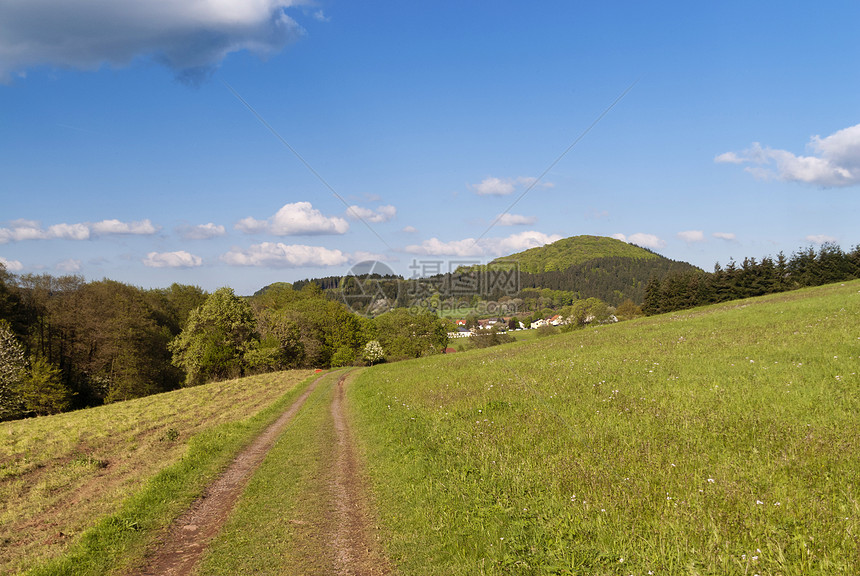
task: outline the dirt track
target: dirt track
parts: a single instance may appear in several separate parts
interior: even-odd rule
[[[196,566],[211,540],[219,533],[250,477],[262,462],[278,438],[324,378],[333,376],[323,376],[314,381],[302,395],[264,432],[247,448],[238,455],[227,469],[188,510],[173,523],[160,545],[149,554],[145,567],[135,573],[141,576],[189,576],[195,573]],[[318,533],[324,534],[334,555],[335,564],[338,576],[357,576],[389,574],[391,570],[378,545],[374,530],[374,523],[357,455],[344,411],[344,388],[350,379],[346,373],[338,379],[331,406],[331,412],[337,445],[334,450],[335,458],[329,471],[327,485],[320,486],[320,491],[332,499],[331,517],[319,519]]]
[[[363,576],[389,574],[392,570],[380,550],[374,527],[373,517],[364,482],[360,464],[347,422],[343,406],[345,385],[350,379],[349,375],[339,379],[331,407],[332,416],[337,437],[337,458],[334,469],[333,493],[337,514],[334,524],[337,528],[333,540],[338,576]]]

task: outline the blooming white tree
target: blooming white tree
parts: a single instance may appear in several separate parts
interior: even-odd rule
[[[365,346],[363,354],[363,357],[366,362],[371,365],[381,362],[384,358],[384,351],[378,340],[370,340]]]
[[[0,321],[0,421],[15,418],[21,415],[22,409],[18,389],[25,375],[26,365],[24,350],[6,321]]]

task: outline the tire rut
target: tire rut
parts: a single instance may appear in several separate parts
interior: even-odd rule
[[[144,567],[132,573],[138,576],[188,576],[192,574],[200,558],[211,540],[220,530],[251,475],[262,462],[277,439],[326,375],[314,380],[285,412],[246,448],[239,453],[225,471],[207,488],[205,493],[192,504],[189,509],[172,523],[160,546],[148,555]]]
[[[382,552],[360,460],[349,427],[344,408],[344,391],[355,372],[340,377],[330,406],[337,440],[337,447],[332,482],[332,495],[335,503],[333,524],[336,528],[331,536],[338,576],[368,576],[387,575],[393,573],[390,564]]]

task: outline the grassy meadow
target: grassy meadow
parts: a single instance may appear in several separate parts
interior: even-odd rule
[[[348,391],[355,432],[365,456],[390,557],[403,575],[559,574],[846,575],[860,572],[860,280],[713,306],[464,353],[378,366],[362,372]]]
[[[146,539],[144,533],[166,523],[172,515],[181,511],[241,446],[265,427],[303,387],[298,385],[313,375],[307,370],[257,376],[196,387],[54,416],[0,423],[0,573],[15,573],[67,553],[65,558],[35,573],[68,574],[102,574],[129,552],[129,536],[137,536],[138,549]]]

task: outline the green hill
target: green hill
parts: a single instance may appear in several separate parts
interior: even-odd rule
[[[663,279],[672,274],[678,274],[702,270],[686,262],[671,260],[651,251],[613,238],[583,235],[563,239],[553,243],[494,260],[490,265],[503,266],[515,261],[519,269],[520,287],[568,291],[576,293],[579,298],[597,297],[613,306],[629,299],[638,304],[644,301],[646,286],[651,278]]]
[[[563,271],[573,266],[594,260],[605,258],[624,258],[638,260],[657,260],[663,257],[648,250],[613,238],[587,235],[582,235],[563,239],[544,246],[530,249],[494,260],[491,264],[500,264],[506,262],[515,261],[519,264],[520,271],[532,274],[555,271]]]

